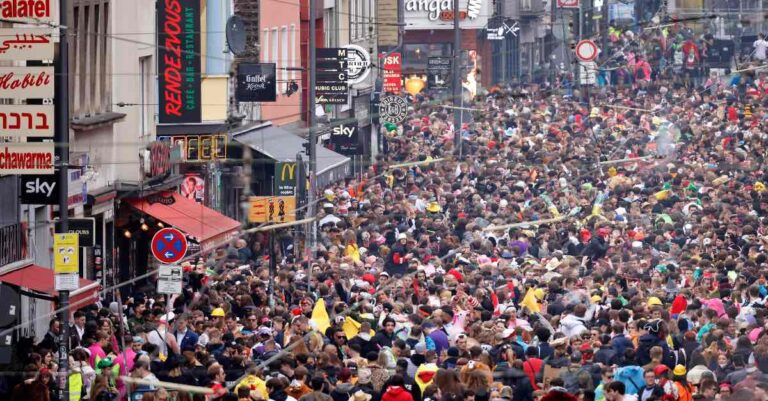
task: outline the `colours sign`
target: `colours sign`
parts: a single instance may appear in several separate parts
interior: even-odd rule
[[[159,123],[164,124],[191,123],[199,123],[201,119],[201,83],[200,4],[199,0],[164,0],[159,3],[157,21],[158,43],[159,113]]]

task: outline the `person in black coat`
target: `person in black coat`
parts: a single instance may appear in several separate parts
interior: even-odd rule
[[[395,338],[394,332],[396,324],[395,320],[388,316],[383,320],[382,324],[383,328],[375,334],[371,341],[375,344],[382,348],[385,347],[392,347],[392,343]]]
[[[533,401],[533,388],[529,378],[523,370],[522,362],[519,358],[510,365],[502,352],[502,359],[493,371],[493,377],[495,382],[500,382],[505,386],[510,386],[513,390],[513,400],[518,401]]]
[[[407,247],[407,237],[405,233],[401,233],[397,235],[396,243],[393,246],[387,260],[385,268],[386,272],[393,276],[397,274],[402,275],[406,273],[407,271],[409,261],[413,256]]]
[[[638,401],[660,401],[665,393],[663,388],[656,383],[656,376],[653,369],[646,369],[644,373],[644,378],[645,384],[643,388],[639,390],[638,397]]]

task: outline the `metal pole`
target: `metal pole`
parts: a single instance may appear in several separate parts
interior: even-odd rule
[[[274,308],[275,304],[275,282],[274,278],[277,273],[277,265],[276,260],[277,254],[275,250],[276,243],[275,240],[275,236],[277,235],[277,231],[273,231],[269,233],[269,248],[270,246],[269,255],[269,273],[270,277],[269,286],[269,304],[270,308]]]
[[[308,101],[309,115],[308,121],[309,129],[308,143],[309,159],[309,176],[310,184],[307,198],[308,201],[306,217],[315,217],[315,209],[314,199],[316,188],[316,131],[315,127],[316,123],[316,93],[315,89],[316,83],[316,19],[317,17],[316,0],[307,0],[310,8],[309,13],[309,77]],[[308,253],[310,259],[314,259],[315,253],[315,241],[314,222],[306,232]]]
[[[56,72],[55,77],[55,133],[59,158],[59,215],[62,233],[68,232],[68,178],[69,156],[69,109],[68,72],[68,0],[59,0],[60,15],[59,28],[60,35],[59,46],[59,53],[55,68]],[[69,400],[68,364],[69,342],[69,291],[59,291],[59,300],[61,329],[59,341],[59,361],[58,376],[59,400]]]
[[[461,33],[459,27],[459,0],[453,0],[453,15],[454,35],[453,58],[453,104],[457,107],[461,107],[462,90],[461,83],[462,81],[460,75],[461,68],[460,64],[461,60]],[[460,152],[461,142],[461,115],[462,111],[459,108],[454,111],[454,142],[457,152]]]

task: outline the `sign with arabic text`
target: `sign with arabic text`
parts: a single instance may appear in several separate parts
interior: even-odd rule
[[[254,63],[242,63],[237,65],[237,77],[236,100],[242,102],[276,102],[277,87],[276,80],[276,63],[270,63],[258,64]]]
[[[0,127],[3,136],[18,137],[44,137],[48,138],[53,137],[54,105],[0,105]]]
[[[34,99],[50,98],[54,97],[54,67],[0,67],[0,98],[25,99],[36,98]]]
[[[201,75],[200,0],[165,0],[158,3],[157,21],[158,43],[157,50],[158,54],[159,110],[159,123],[164,124],[189,123],[199,123],[201,119]]]
[[[0,60],[9,60],[13,61],[30,60],[52,60],[54,57],[54,48],[51,29],[35,28],[30,29],[20,28],[4,28],[0,30]]]

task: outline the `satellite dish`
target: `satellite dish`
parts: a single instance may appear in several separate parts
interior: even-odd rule
[[[226,26],[226,38],[229,50],[238,57],[246,52],[247,40],[247,36],[245,26],[245,21],[240,16],[234,15],[228,19]]]

